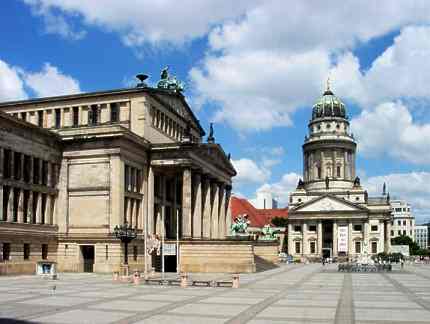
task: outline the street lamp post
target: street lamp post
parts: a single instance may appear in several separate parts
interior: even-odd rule
[[[137,234],[136,229],[132,228],[126,221],[124,224],[119,226],[115,226],[114,230],[114,234],[116,238],[120,239],[123,244],[124,244],[124,259],[125,275],[128,275],[128,245],[131,241],[137,237]]]

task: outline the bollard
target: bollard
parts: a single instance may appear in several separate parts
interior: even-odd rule
[[[117,271],[113,272],[113,281],[118,281],[119,279],[119,272],[115,272]]]
[[[234,274],[233,277],[232,288],[239,288],[239,274]]]
[[[180,284],[181,288],[187,288],[188,286],[188,275],[185,273],[181,273],[180,276]]]
[[[133,275],[133,282],[135,285],[139,285],[140,283],[140,273],[137,271],[135,271]]]

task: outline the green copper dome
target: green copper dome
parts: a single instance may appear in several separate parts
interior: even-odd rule
[[[334,95],[332,91],[328,88],[323,94],[323,96],[317,101],[313,107],[312,119],[328,117],[337,117],[346,118],[346,108],[343,102],[339,98]]]

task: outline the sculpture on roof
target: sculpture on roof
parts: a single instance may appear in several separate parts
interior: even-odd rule
[[[359,186],[357,187],[361,186],[360,182],[360,178],[357,176],[354,180],[354,186]]]
[[[263,225],[262,232],[264,236],[259,238],[259,239],[264,240],[274,240],[276,239],[274,230],[270,224]]]
[[[297,185],[297,189],[304,189],[304,185],[305,185],[304,181],[300,178]]]
[[[213,127],[213,123],[210,123],[210,127],[209,134],[207,140],[208,143],[213,144],[215,143],[214,132]]]
[[[231,226],[231,234],[235,236],[237,235],[244,234],[248,234],[248,227],[250,223],[250,222],[248,219],[248,215],[246,214],[242,215],[240,215],[236,218]]]
[[[157,84],[157,88],[162,89],[175,91],[173,92],[182,92],[184,89],[184,84],[180,81],[174,76],[170,78],[168,71],[168,67],[166,67],[161,71],[160,80]]]

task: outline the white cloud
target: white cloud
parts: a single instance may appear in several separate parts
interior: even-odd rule
[[[257,192],[268,192],[272,193],[273,197],[278,200],[280,208],[288,205],[289,193],[292,191],[294,191],[297,185],[298,181],[301,176],[297,173],[291,172],[292,173],[287,173],[283,175],[280,181],[273,183],[266,183],[261,186],[257,189]]]
[[[412,172],[408,173],[396,173],[372,177],[363,180],[364,186],[368,189],[370,194],[379,195],[381,194],[382,188],[384,181],[387,185],[387,189],[390,193],[391,198],[395,198],[404,199],[411,204],[413,214],[415,215],[417,224],[430,219],[430,186],[428,185],[430,182],[430,172]]]
[[[63,73],[56,67],[46,62],[42,70],[37,72],[29,72],[20,67],[12,67],[6,62],[0,60],[0,101],[18,100],[27,99],[29,96],[25,89],[31,89],[37,97],[41,97],[63,95],[77,93],[81,92],[78,81],[72,77]]]
[[[295,2],[287,6],[282,1],[267,1],[262,4],[249,10],[243,19],[225,23],[214,29],[209,35],[210,51],[201,64],[190,71],[190,77],[193,81],[198,102],[216,102],[215,120],[228,122],[240,132],[266,130],[276,127],[291,125],[291,113],[302,107],[311,105],[321,93],[324,81],[330,73],[334,79],[336,92],[361,103],[368,103],[370,98],[404,95],[407,90],[401,93],[397,91],[401,86],[393,87],[392,91],[386,93],[378,87],[380,79],[387,88],[396,82],[386,82],[387,74],[378,67],[391,64],[400,64],[411,61],[414,56],[429,57],[426,50],[421,50],[420,42],[425,42],[424,48],[430,45],[424,32],[420,32],[411,27],[403,30],[402,35],[397,38],[394,48],[399,47],[398,43],[406,49],[409,44],[409,52],[403,51],[399,58],[392,58],[385,53],[375,61],[371,71],[363,75],[360,70],[359,61],[348,51],[359,44],[410,24],[417,24],[429,21],[430,5],[424,1],[402,2],[395,6],[389,1],[379,1],[376,7],[372,3],[349,1],[340,5],[335,2]],[[412,84],[416,81],[423,81],[407,71],[407,66],[401,74],[399,70],[390,74],[390,80],[398,72],[397,76],[407,72]],[[408,41],[416,33],[421,35],[414,41]],[[416,54],[411,48],[420,49]],[[425,81],[419,88],[425,87]]]
[[[0,101],[16,100],[21,99],[25,99],[27,96],[24,89],[24,85],[23,81],[20,77],[19,72],[19,68],[13,67],[9,65],[4,61],[0,60]]]
[[[235,18],[243,14],[247,9],[256,5],[259,1],[240,0],[236,1],[228,1],[208,0],[204,1],[186,0],[181,1],[167,0],[158,1],[148,0],[131,0],[127,1],[109,0],[99,1],[77,0],[23,0],[35,10],[42,13],[46,12],[52,15],[62,15],[67,18],[79,16],[84,25],[93,25],[118,33],[126,45],[135,46],[146,44],[159,45],[167,42],[178,45],[206,35],[213,26],[220,23],[229,18]]]
[[[270,171],[263,167],[259,167],[253,160],[244,158],[237,160],[232,160],[233,165],[237,172],[237,176],[234,179],[235,185],[239,186],[245,184],[257,184],[265,182],[270,176]]]
[[[337,65],[331,69],[331,73],[335,81],[336,93],[341,96],[354,100],[362,106],[367,108],[379,103],[400,98],[416,98],[430,100],[430,94],[427,86],[430,82],[430,67],[427,63],[430,58],[430,27],[418,26],[411,26],[403,28],[400,33],[394,40],[393,45],[389,47],[379,56],[373,61],[371,66],[368,71],[361,72],[358,59],[348,52],[341,56]]]
[[[419,124],[414,122],[410,112],[406,106],[399,102],[389,102],[378,105],[372,110],[363,110],[360,115],[351,121],[351,128],[357,138],[359,151],[369,156],[386,156],[418,164],[426,164],[430,163],[430,124]]]
[[[23,78],[27,86],[31,88],[36,94],[36,96],[41,97],[63,95],[72,94],[81,92],[78,81],[72,77],[68,75],[64,74],[56,67],[46,62],[43,68],[40,72],[34,73],[28,72],[23,73]]]

